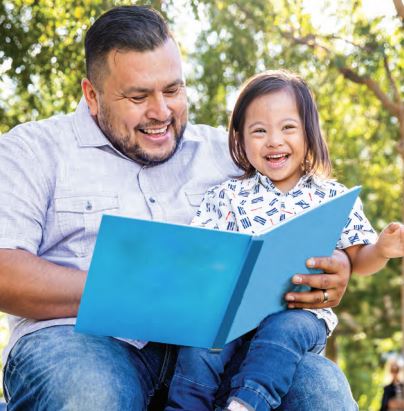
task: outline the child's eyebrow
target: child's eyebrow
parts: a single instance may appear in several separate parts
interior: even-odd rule
[[[282,119],[282,121],[288,121],[299,122],[300,119],[295,118],[291,118],[287,117],[289,118]]]
[[[255,121],[254,123],[247,125],[247,129],[250,129],[256,126],[263,126],[266,124],[262,121]],[[286,121],[291,121],[297,123],[301,120],[298,118],[292,118],[288,117],[280,120],[279,123],[288,122]]]
[[[257,121],[253,123],[247,126],[249,127],[246,128],[250,129],[258,125],[261,126],[263,125],[263,122],[261,121]]]

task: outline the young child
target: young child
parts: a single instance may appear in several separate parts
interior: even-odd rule
[[[231,155],[235,163],[244,173],[240,178],[229,180],[209,190],[206,195],[192,224],[215,229],[253,233],[258,232],[269,226],[279,223],[346,190],[344,186],[326,177],[330,174],[331,168],[327,147],[320,130],[317,109],[312,95],[304,81],[296,75],[285,71],[269,71],[257,75],[247,81],[241,91],[232,114],[229,127],[229,143]],[[248,410],[265,411],[277,408],[290,387],[297,367],[303,355],[309,351],[320,352],[325,348],[326,339],[337,325],[337,319],[330,308],[304,310],[286,310],[266,317],[253,333],[247,354],[237,373],[231,380],[230,394],[225,410]],[[221,352],[181,346],[174,376],[169,391],[168,410],[204,411],[213,409],[213,405],[225,366],[247,337],[241,337],[225,346]],[[338,243],[337,247],[346,251],[352,262],[352,271],[362,275],[369,275],[382,269],[389,258],[404,256],[404,226],[398,223],[390,223],[378,237],[363,212],[360,200],[357,200]],[[332,299],[332,294],[324,291],[324,303]]]

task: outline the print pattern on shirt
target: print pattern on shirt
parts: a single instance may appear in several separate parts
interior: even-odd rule
[[[254,234],[280,223],[306,210],[345,192],[348,188],[333,180],[327,180],[311,176],[303,176],[294,188],[286,193],[281,193],[269,178],[257,172],[254,176],[248,179],[231,179],[208,190],[196,215],[192,221],[192,225],[229,231],[239,231]],[[343,249],[353,245],[374,243],[377,239],[377,235],[364,214],[362,202],[358,198],[351,212],[337,244],[337,248]],[[330,334],[337,324],[337,318],[330,308],[309,310],[315,313],[317,317],[325,320]]]
[[[304,176],[293,189],[287,193],[283,193],[266,177],[257,172],[253,177],[244,180],[232,179],[225,182],[208,190],[197,213],[192,222],[193,225],[216,229],[246,232],[250,234],[259,233],[267,228],[290,218],[312,207],[320,204],[346,191],[346,187],[333,180],[322,180],[318,177]],[[353,245],[374,243],[378,236],[364,214],[361,202],[359,198],[353,207],[336,248],[343,249]]]

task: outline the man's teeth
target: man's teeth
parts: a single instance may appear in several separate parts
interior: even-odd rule
[[[166,127],[158,129],[143,129],[142,131],[147,134],[162,134],[166,132],[168,127],[166,125]]]

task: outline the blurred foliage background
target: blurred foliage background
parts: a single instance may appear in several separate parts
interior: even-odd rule
[[[290,0],[256,1],[164,0],[141,2],[159,9],[168,20],[182,50],[187,78],[192,121],[225,127],[238,89],[244,80],[256,72],[273,68],[287,68],[298,72],[307,80],[316,96],[323,128],[333,158],[334,176],[348,186],[362,184],[362,197],[367,215],[379,231],[388,221],[403,219],[404,73],[404,8],[402,0],[350,0],[330,1]],[[1,0],[0,5],[0,134],[19,123],[43,118],[74,109],[81,95],[80,81],[84,75],[83,40],[85,32],[97,16],[112,6],[131,3],[126,1],[86,0]],[[336,310],[341,322],[328,344],[327,355],[342,367],[348,378],[361,410],[377,410],[380,404],[386,359],[402,350],[400,287],[402,282],[400,261],[392,261],[381,273],[370,278],[360,278],[354,275],[342,303]],[[4,346],[8,337],[4,315],[0,320],[0,345]],[[383,7],[372,12],[374,6],[381,3]]]

